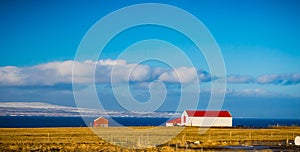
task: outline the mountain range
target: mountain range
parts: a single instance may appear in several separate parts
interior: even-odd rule
[[[168,112],[141,112],[119,111],[110,111],[95,109],[85,108],[81,108],[65,106],[51,104],[40,102],[1,102],[0,105],[0,116],[42,116],[65,117],[96,117],[100,116],[119,117],[171,117],[180,115],[178,114],[180,113]]]

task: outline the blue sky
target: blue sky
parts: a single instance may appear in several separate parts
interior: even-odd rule
[[[100,19],[111,12],[130,5],[142,3],[162,3],[176,6],[189,12],[202,21],[218,43],[224,58],[228,81],[225,101],[222,108],[230,110],[237,117],[258,117],[300,118],[300,68],[299,64],[300,58],[300,2],[291,0],[283,1],[276,0],[252,1],[159,1],[86,1],[66,1],[30,0],[26,1],[16,0],[2,0],[0,6],[0,38],[1,42],[0,49],[2,54],[0,58],[0,101],[40,101],[63,105],[75,105],[72,92],[72,85],[70,79],[73,61],[80,42],[88,30]],[[170,29],[156,26],[143,26],[126,30],[113,39],[105,49],[99,60],[104,60],[99,69],[99,81],[97,85],[98,95],[106,101],[102,104],[108,109],[121,109],[115,99],[106,78],[101,73],[113,61],[117,59],[121,52],[134,42],[146,39],[161,39],[172,43],[183,50],[195,65],[199,75],[210,76],[207,64],[202,54],[183,36]],[[166,44],[154,45],[149,42],[132,48],[131,59],[145,55],[157,55],[164,56],[176,63],[175,67],[185,73],[191,69],[179,69],[183,66],[191,67],[182,62],[172,47]],[[162,76],[167,71],[161,71],[157,77],[166,83],[169,92],[166,98],[166,102],[162,105],[161,110],[171,110],[177,107],[180,95],[178,83]],[[131,84],[133,95],[138,99],[143,101],[149,99],[149,94],[144,85],[157,78],[150,78],[145,75],[139,76]],[[211,80],[207,80],[201,84],[200,108],[204,108],[209,98]],[[160,68],[166,70],[169,66],[153,61],[142,63],[142,69],[153,75]],[[127,69],[135,60],[125,59],[126,63],[121,64]],[[187,83],[193,82],[188,78]],[[172,74],[168,70],[166,74]]]

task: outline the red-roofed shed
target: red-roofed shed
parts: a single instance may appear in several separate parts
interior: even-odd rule
[[[102,117],[98,117],[98,118],[94,120],[93,128],[94,127],[108,127],[108,124],[109,122],[106,118]]]
[[[181,118],[176,118],[171,120],[170,120],[166,122],[166,125],[167,127],[172,126],[176,126],[181,125]]]

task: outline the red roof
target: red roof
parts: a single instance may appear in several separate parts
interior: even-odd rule
[[[167,123],[181,123],[181,118],[177,118],[167,121]]]
[[[188,116],[197,117],[232,117],[230,113],[228,112],[230,111],[210,111],[194,110],[186,110]]]

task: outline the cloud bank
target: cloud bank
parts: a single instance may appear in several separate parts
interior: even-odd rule
[[[51,62],[28,67],[4,66],[0,68],[0,86],[41,86],[45,85],[48,86],[60,84],[71,84],[73,79],[74,83],[94,83],[102,84],[114,82],[115,83],[131,82],[142,83],[158,80],[169,83],[193,84],[198,82],[203,83],[212,81],[218,79],[218,77],[210,75],[210,73],[200,69],[185,67],[180,67],[175,69],[171,69],[155,67],[151,67],[148,65],[127,63],[125,60],[111,60],[109,59],[105,60],[80,62],[71,60]],[[296,85],[300,83],[300,73],[291,73],[289,74],[268,74],[255,77],[247,75],[227,75],[227,83],[241,83],[247,84],[252,83],[264,85],[270,84],[277,85]],[[76,70],[73,72],[73,66],[76,66]],[[92,74],[95,70],[95,75]]]
[[[160,80],[164,82],[173,83],[184,83],[188,84],[197,82],[197,79],[202,82],[210,81],[210,75],[206,72],[202,70],[196,70],[195,68],[181,67],[176,69],[156,68],[151,67],[147,65],[137,64],[130,64],[123,60],[114,60],[106,59],[108,60],[91,61],[87,61],[81,62],[69,60],[65,61],[50,62],[29,67],[24,67],[8,66],[0,67],[0,86],[22,86],[43,85],[47,85],[49,86],[59,84],[66,84],[74,82],[75,83],[111,83],[111,81],[115,83],[130,82],[150,82],[156,80]],[[76,66],[76,70],[72,72],[73,66]]]
[[[300,83],[300,73],[290,73],[286,74],[266,74],[256,77],[241,75],[231,75],[227,76],[227,82],[230,83],[254,83],[264,85],[272,84],[273,85],[280,85],[284,86],[291,85],[296,85]]]
[[[300,74],[298,73],[294,73],[296,74],[277,74],[263,75],[257,78],[256,81],[259,84],[268,84],[285,85],[295,85],[300,83]]]

